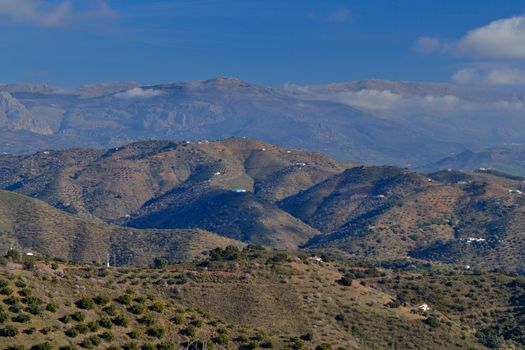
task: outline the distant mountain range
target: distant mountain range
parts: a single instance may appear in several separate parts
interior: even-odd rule
[[[135,262],[159,255],[174,259],[186,253],[184,249],[172,251],[165,247],[179,247],[174,229],[196,229],[208,231],[195,236],[186,230],[185,240],[197,240],[202,248],[216,242],[223,244],[243,242],[283,249],[338,249],[352,254],[390,260],[409,257],[483,267],[502,267],[525,272],[523,229],[525,214],[524,179],[491,170],[468,172],[446,170],[425,174],[394,166],[373,166],[340,162],[324,154],[279,147],[253,139],[239,137],[218,141],[173,142],[169,141],[144,141],[109,149],[73,149],[61,151],[43,151],[28,156],[0,155],[0,188],[19,193],[26,203],[38,202],[44,211],[17,213],[0,217],[0,224],[19,220],[18,229],[7,223],[9,240],[32,249],[46,248],[41,253],[51,254],[56,244],[62,255],[94,258],[92,245],[77,247],[74,242],[100,241],[106,253],[111,242],[116,242],[111,251],[130,251],[132,256],[138,256]],[[40,245],[24,237],[26,230],[35,230],[35,239],[46,238],[50,243]],[[42,207],[42,200],[55,207]],[[7,198],[5,210],[11,214]],[[135,248],[124,248],[126,242]],[[217,235],[227,237],[222,242]]]
[[[420,170],[425,171],[435,171],[443,169],[454,169],[466,171],[472,171],[480,168],[491,169],[512,175],[519,176],[525,176],[525,151],[521,150],[498,148],[494,148],[477,151],[468,150],[444,159],[426,166],[421,167]]]
[[[277,145],[324,152],[340,160],[416,167],[428,164],[464,150],[491,147],[520,147],[525,144],[525,123],[522,116],[524,98],[522,93],[475,89],[446,84],[376,80],[316,86],[286,85],[282,87],[263,87],[233,78],[217,78],[212,80],[149,86],[141,86],[134,82],[96,85],[73,89],[67,89],[27,84],[0,85],[0,152],[12,154],[26,154],[41,150],[81,147],[103,148],[120,146],[137,140],[152,139],[174,139],[178,140],[221,139],[233,136],[254,137]]]

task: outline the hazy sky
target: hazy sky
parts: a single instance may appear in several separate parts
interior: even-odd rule
[[[0,82],[33,82],[70,86],[99,82],[135,80],[145,84],[203,79],[219,76],[234,76],[257,83],[276,85],[286,82],[305,83],[319,83],[377,78],[434,81],[452,81],[462,84],[525,85],[525,1],[449,0],[364,0],[356,1],[318,0],[30,0],[0,0]]]

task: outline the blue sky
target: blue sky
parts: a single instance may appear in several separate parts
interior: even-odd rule
[[[380,78],[397,80],[452,81],[459,83],[515,84],[525,84],[525,54],[515,47],[525,41],[525,1],[452,0],[448,1],[404,0],[364,0],[356,1],[318,0],[66,0],[0,0],[0,83],[32,82],[63,86],[76,86],[90,83],[133,80],[146,84],[204,79],[219,76],[233,76],[260,84],[277,85],[287,82],[310,84]]]

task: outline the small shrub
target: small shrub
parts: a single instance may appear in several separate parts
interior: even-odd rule
[[[167,259],[163,258],[155,258],[153,262],[153,266],[154,268],[161,269],[167,266],[169,262]]]
[[[71,323],[72,319],[71,315],[65,315],[61,317],[60,316],[59,321],[60,321],[65,324]]]
[[[78,311],[71,314],[71,318],[76,321],[79,322],[81,322],[85,320],[85,314],[82,312]]]
[[[56,313],[58,309],[58,308],[57,304],[51,303],[46,306],[46,310],[52,313]]]
[[[149,309],[152,311],[161,313],[164,309],[164,304],[163,304],[159,302],[154,302],[153,304],[149,306]]]
[[[98,323],[101,327],[109,329],[112,328],[112,321],[107,317],[102,317],[98,322]]]
[[[78,336],[79,335],[79,331],[75,328],[70,328],[64,332],[66,336],[71,337],[69,338],[74,338]]]
[[[72,345],[64,345],[66,346],[62,346],[58,349],[61,350],[76,350],[76,347]]]
[[[185,335],[189,337],[194,337],[196,333],[196,331],[195,327],[190,325],[191,326],[189,326],[179,332],[183,335]]]
[[[11,345],[7,347],[3,350],[26,350],[27,348],[21,345]]]
[[[86,324],[79,324],[75,326],[75,328],[78,332],[82,334],[86,334],[89,333],[90,329],[89,328]]]
[[[139,346],[135,343],[129,343],[122,345],[122,350],[139,350]]]
[[[94,298],[94,302],[98,305],[103,306],[109,303],[111,299],[107,296],[100,295]]]
[[[110,316],[115,316],[116,314],[116,307],[113,305],[109,305],[105,307],[101,310]]]
[[[4,298],[4,303],[8,305],[15,305],[19,304],[19,299],[13,296],[11,296],[5,299]]]
[[[3,327],[5,328],[0,329],[0,336],[3,337],[15,337],[18,333],[18,332],[17,328],[7,325],[9,326]]]
[[[30,350],[53,350],[53,346],[48,342],[46,342],[44,343],[38,344],[31,347]]]
[[[175,348],[175,343],[171,342],[172,341],[168,341],[166,342],[162,342],[157,344],[157,350],[174,350]]]
[[[88,349],[92,349],[100,345],[102,341],[100,337],[96,335],[93,335],[83,340],[80,344],[81,347]]]
[[[108,332],[110,331],[106,331],[101,334],[98,336],[102,339],[107,342],[112,342],[115,338],[113,334],[114,333]]]
[[[165,332],[166,331],[162,328],[158,327],[152,327],[147,330],[147,335],[151,337],[161,338],[164,336]]]
[[[433,328],[435,328],[439,327],[439,321],[436,317],[432,316],[429,317],[424,320],[424,321],[426,324]]]
[[[8,287],[3,287],[5,288],[0,288],[0,295],[10,295],[14,292],[13,291],[12,289]]]
[[[36,315],[40,315],[42,312],[41,308],[38,305],[32,304],[26,308],[26,311],[30,313],[31,314]]]
[[[115,299],[115,301],[121,304],[126,305],[130,305],[132,300],[131,296],[128,294],[123,294]]]
[[[94,308],[94,303],[93,299],[85,297],[79,300],[75,303],[78,308],[86,310],[90,310]]]
[[[315,347],[315,350],[331,350],[332,348],[333,347],[329,344],[327,343],[323,343]]]
[[[144,313],[144,306],[141,304],[134,304],[128,308],[128,311],[134,314],[139,315]]]
[[[13,322],[22,323],[26,323],[30,321],[31,320],[31,316],[28,314],[22,314],[22,313],[13,317],[12,320]]]
[[[124,316],[122,315],[118,315],[112,320],[113,324],[117,325],[118,326],[125,327],[129,324],[129,320]]]
[[[221,333],[214,337],[213,340],[216,344],[223,345],[229,344],[228,343],[230,339],[229,336],[225,333]]]
[[[140,336],[139,332],[135,330],[132,331],[128,333],[127,334],[128,337],[132,339],[138,339]]]
[[[94,321],[87,323],[87,326],[91,332],[97,332],[99,329],[99,324],[96,322],[92,322]]]

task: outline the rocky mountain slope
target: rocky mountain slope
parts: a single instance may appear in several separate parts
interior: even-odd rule
[[[439,84],[375,80],[317,86],[287,86],[280,88],[259,86],[233,78],[218,78],[210,80],[149,86],[140,86],[135,83],[98,84],[70,90],[36,85],[0,85],[0,153],[30,153],[44,149],[61,149],[81,146],[103,148],[120,146],[136,140],[158,139],[196,140],[243,136],[258,138],[281,146],[321,151],[344,161],[360,161],[376,164],[394,164],[406,166],[421,166],[467,149],[525,143],[525,127],[519,111],[523,101],[523,94],[508,92],[469,89],[448,84]]]

